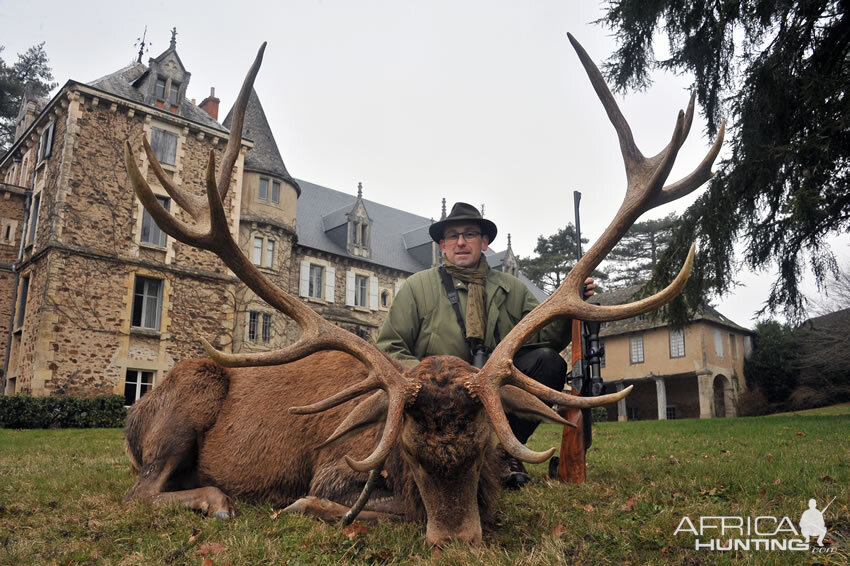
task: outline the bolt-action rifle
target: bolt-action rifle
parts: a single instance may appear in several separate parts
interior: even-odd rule
[[[597,396],[602,394],[604,388],[600,370],[600,362],[604,352],[599,339],[600,323],[572,320],[572,335],[570,385],[574,394],[584,396]],[[565,425],[563,434],[557,470],[557,478],[563,482],[582,483],[586,478],[586,451],[592,444],[592,417],[590,409],[571,409],[561,409],[561,416],[574,425],[575,429]],[[579,209],[581,193],[574,190],[575,225],[577,252],[577,259],[582,258],[581,235]],[[582,286],[581,292],[583,299],[586,287]]]

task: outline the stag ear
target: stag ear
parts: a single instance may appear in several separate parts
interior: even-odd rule
[[[500,390],[500,396],[506,414],[513,414],[524,419],[562,425],[575,427],[575,425],[565,420],[561,417],[547,405],[531,394],[517,387],[510,385],[505,385]]]
[[[369,427],[382,422],[386,419],[388,407],[388,395],[381,389],[358,404],[349,414],[331,435],[321,444],[317,448],[321,449],[365,431]]]

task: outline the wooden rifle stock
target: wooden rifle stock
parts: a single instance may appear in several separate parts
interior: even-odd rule
[[[559,414],[569,422],[573,424],[575,428],[565,426],[563,432],[557,474],[559,480],[568,483],[583,483],[586,478],[586,453],[584,428],[585,424],[581,409],[573,408],[559,408]],[[582,365],[582,349],[581,320],[572,320],[572,331],[571,366]],[[572,390],[574,395],[580,395],[579,391]]]

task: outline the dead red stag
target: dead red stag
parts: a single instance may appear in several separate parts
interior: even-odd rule
[[[211,360],[182,361],[130,411],[126,432],[128,454],[139,476],[125,500],[145,498],[158,502],[180,502],[214,516],[230,517],[233,513],[230,496],[282,505],[330,520],[340,518],[360,493],[370,471],[381,470],[374,493],[360,518],[388,516],[427,521],[426,540],[435,545],[451,540],[480,542],[483,523],[491,519],[498,478],[493,432],[508,452],[524,462],[540,463],[555,451],[534,452],[513,437],[505,411],[549,422],[566,424],[548,405],[594,407],[618,401],[630,391],[594,398],[581,398],[547,388],[518,371],[511,361],[525,339],[558,317],[611,322],[657,309],[679,293],[690,273],[694,247],[677,278],[659,294],[626,305],[597,307],[579,298],[580,285],[643,212],[692,192],[711,176],[711,166],[720,149],[723,131],[702,163],[685,179],[663,186],[691,125],[694,107],[693,95],[686,113],[680,111],[670,143],[658,155],[645,159],[633,142],[631,131],[599,72],[581,46],[569,36],[618,135],[629,181],[625,199],[610,226],[569,274],[559,289],[506,335],[481,371],[454,356],[434,356],[407,370],[358,337],[322,319],[302,301],[271,283],[247,258],[232,237],[223,205],[240,145],[245,107],[266,46],[262,46],[237,98],[230,137],[218,177],[212,150],[207,170],[205,200],[177,188],[159,166],[146,139],[143,146],[154,173],[173,200],[196,221],[189,226],[162,208],[137,167],[129,141],[125,146],[125,161],[137,196],[162,229],[177,240],[215,253],[258,296],[296,321],[303,331],[297,342],[279,351],[238,355],[220,353],[203,341]]]

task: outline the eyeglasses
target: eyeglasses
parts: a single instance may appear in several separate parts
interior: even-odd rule
[[[448,242],[455,243],[458,241],[459,237],[463,236],[464,240],[468,242],[475,240],[481,236],[481,231],[466,231],[468,232],[458,233],[453,232],[445,235],[444,239]]]

